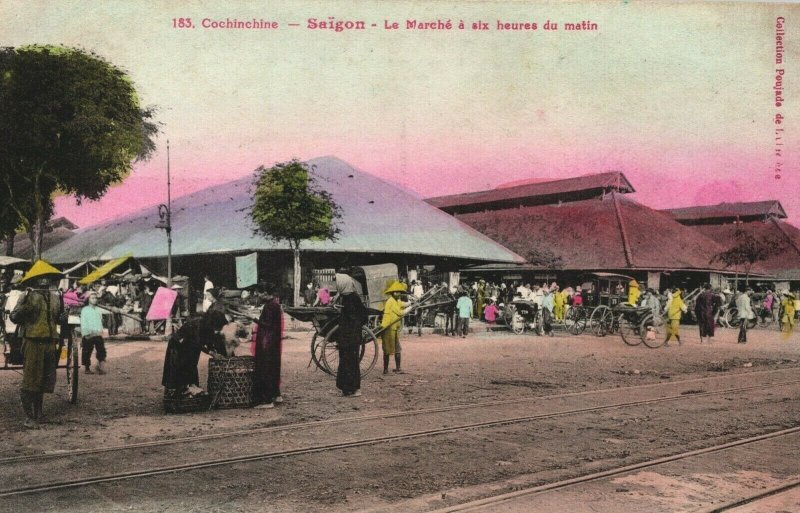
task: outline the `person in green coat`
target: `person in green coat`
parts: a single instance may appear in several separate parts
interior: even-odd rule
[[[62,299],[59,293],[55,290],[53,278],[61,275],[57,269],[42,261],[38,261],[28,272],[20,283],[35,279],[37,289],[28,289],[24,297],[20,299],[11,315],[11,320],[20,326],[20,332],[23,339],[22,351],[24,356],[23,377],[20,395],[26,417],[25,428],[37,428],[42,419],[43,394],[54,392],[59,356],[58,352],[60,335],[58,326],[64,310]]]

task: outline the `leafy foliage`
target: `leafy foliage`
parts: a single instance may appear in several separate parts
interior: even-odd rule
[[[709,263],[719,262],[723,263],[726,267],[742,267],[748,276],[754,264],[767,259],[771,256],[784,250],[784,243],[777,239],[765,236],[757,238],[749,231],[738,227],[734,233],[734,237],[736,241],[735,245],[727,250],[714,255]]]
[[[305,163],[294,160],[268,168],[260,167],[255,171],[255,190],[250,214],[257,227],[257,232],[275,241],[287,241],[292,249],[298,249],[302,240],[335,240],[340,230],[336,221],[341,217],[340,208],[329,193],[319,188]]]
[[[0,53],[0,165],[3,193],[24,227],[33,235],[32,228],[40,235],[53,210],[52,198],[56,194],[72,194],[79,203],[84,199],[96,200],[104,195],[109,186],[120,181],[131,172],[132,162],[148,158],[156,148],[153,139],[159,128],[153,120],[154,110],[141,108],[133,85],[123,71],[96,55],[76,49],[47,46],[30,46],[22,48],[5,48]],[[40,257],[39,244],[34,240],[35,258]]]

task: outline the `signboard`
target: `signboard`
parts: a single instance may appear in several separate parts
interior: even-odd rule
[[[257,253],[254,253],[240,257],[235,257],[236,269],[236,284],[237,288],[245,288],[257,284]]]
[[[164,287],[158,287],[146,316],[146,320],[161,320],[168,319],[171,314],[173,306],[177,297],[177,291]]]

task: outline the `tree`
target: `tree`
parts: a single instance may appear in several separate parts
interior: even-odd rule
[[[268,170],[262,166],[255,170],[253,202],[249,213],[257,227],[254,231],[276,242],[287,242],[293,253],[293,305],[299,305],[300,277],[300,245],[303,240],[335,240],[340,230],[337,222],[341,217],[341,210],[330,194],[319,187],[306,164],[295,159],[288,162],[277,164]]]
[[[737,282],[738,280],[738,270],[741,265],[746,275],[746,286],[749,286],[749,275],[754,264],[758,262],[763,261],[775,254],[784,250],[784,243],[778,239],[765,236],[757,238],[749,231],[737,226],[734,233],[735,245],[729,249],[713,256],[710,263],[721,262],[727,267],[734,267],[737,272]]]
[[[8,203],[31,238],[34,259],[41,258],[44,228],[53,213],[53,197],[57,194],[74,195],[79,205],[83,199],[96,200],[103,196],[110,186],[121,181],[130,173],[133,162],[149,158],[156,147],[153,139],[159,127],[152,119],[155,110],[141,108],[133,85],[124,72],[96,55],[76,49],[48,46],[31,46],[20,48],[3,48],[0,54],[0,186]]]

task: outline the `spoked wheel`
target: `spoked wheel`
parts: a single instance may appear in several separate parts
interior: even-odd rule
[[[79,363],[78,359],[79,353],[77,340],[70,335],[68,340],[66,366],[67,396],[68,401],[73,404],[77,403],[78,397],[79,368]]]
[[[524,333],[526,326],[525,320],[519,312],[515,309],[512,314],[510,325],[511,330],[516,334],[520,335]]]
[[[649,348],[657,348],[663,346],[665,339],[665,322],[662,316],[654,316],[653,314],[649,314],[643,318],[639,329],[642,342]]]
[[[613,315],[609,307],[604,305],[602,305],[595,308],[593,311],[589,321],[589,326],[593,334],[597,336],[606,336],[611,330],[612,321]]]
[[[325,372],[330,374],[323,362],[322,351],[324,339],[319,333],[315,332],[312,338],[311,343],[311,356],[313,361],[316,366]]]
[[[740,320],[738,316],[738,309],[734,308],[729,308],[726,312],[724,318],[725,322],[729,327],[734,328],[739,328]]]
[[[569,309],[565,317],[565,325],[568,332],[573,335],[580,335],[586,328],[587,322],[586,315],[582,308],[578,308],[574,307]]]
[[[379,352],[377,338],[372,330],[362,326],[362,342],[359,353],[360,369],[362,378],[369,373],[374,367],[377,361]],[[338,370],[339,360],[338,344],[332,337],[334,333],[338,330],[338,326],[334,326],[328,333],[322,342],[320,351],[322,367],[327,373],[335,376]]]
[[[639,327],[625,317],[626,313],[621,313],[618,317],[619,332],[625,344],[632,346],[636,346],[642,343],[642,339],[639,335]]]

